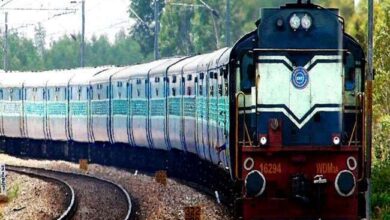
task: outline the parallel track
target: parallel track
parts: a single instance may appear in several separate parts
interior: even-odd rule
[[[85,174],[52,170],[47,169],[18,166],[7,165],[7,170],[41,178],[45,178],[65,184],[70,191],[71,196],[71,200],[66,210],[58,219],[106,219],[122,219],[126,220],[130,219],[132,208],[132,202],[129,193],[120,185],[108,180]]]

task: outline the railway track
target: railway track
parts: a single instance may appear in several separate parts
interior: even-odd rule
[[[32,172],[16,167],[7,166],[7,170],[16,173],[29,176],[35,178],[41,179],[47,181],[53,182],[63,187],[64,190],[66,195],[66,201],[62,201],[64,202],[64,211],[61,213],[62,214],[55,219],[59,220],[64,220],[71,219],[76,209],[76,197],[75,192],[72,186],[71,186],[66,182],[60,179],[35,172]]]
[[[120,185],[105,179],[85,174],[52,170],[39,168],[35,168],[19,166],[7,165],[7,170],[40,178],[44,178],[65,184],[68,189],[71,196],[66,211],[57,219],[71,219],[75,220],[90,219],[122,219],[126,220],[130,219],[132,208],[132,203],[128,192]]]

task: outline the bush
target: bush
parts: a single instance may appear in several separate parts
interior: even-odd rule
[[[375,219],[381,219],[390,220],[390,161],[385,161],[384,163],[378,164],[373,168],[372,173],[372,208]]]

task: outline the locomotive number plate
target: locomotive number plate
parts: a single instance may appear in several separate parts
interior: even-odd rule
[[[260,165],[259,167],[261,172],[267,174],[281,174],[282,172],[282,168],[281,163],[260,163]]]

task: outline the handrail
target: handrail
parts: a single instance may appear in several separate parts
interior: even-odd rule
[[[362,107],[361,106],[362,112],[362,150],[362,175],[360,179],[358,179],[358,182],[362,181],[366,176],[365,167],[366,169],[366,160],[365,162],[366,149],[367,145],[366,147],[365,128],[365,123],[366,125],[365,116],[366,107],[365,102],[365,93],[363,92],[364,93],[359,93],[358,98],[359,96],[359,102],[361,103]]]
[[[239,145],[238,141],[239,137],[238,133],[238,129],[239,123],[238,125],[239,111],[239,98],[240,96],[244,96],[244,106],[245,104],[245,94],[241,91],[239,91],[235,96],[235,108],[236,106],[235,113],[235,174],[237,179],[240,180],[239,173],[239,168],[238,164],[239,160]],[[244,120],[245,118],[245,112],[244,114]]]
[[[355,122],[348,142],[348,146],[351,146],[352,140],[355,136],[355,146],[357,146],[357,129],[358,117],[359,109],[358,109],[361,104],[361,93],[358,93],[355,100]]]
[[[257,106],[259,95],[260,79],[261,81],[260,73],[258,74],[256,73],[255,90],[255,107],[256,105],[255,111],[256,127],[256,132],[258,132],[258,118],[260,113],[259,112]],[[260,144],[258,141],[258,146],[260,146]],[[257,138],[258,138],[257,134],[256,137]]]

